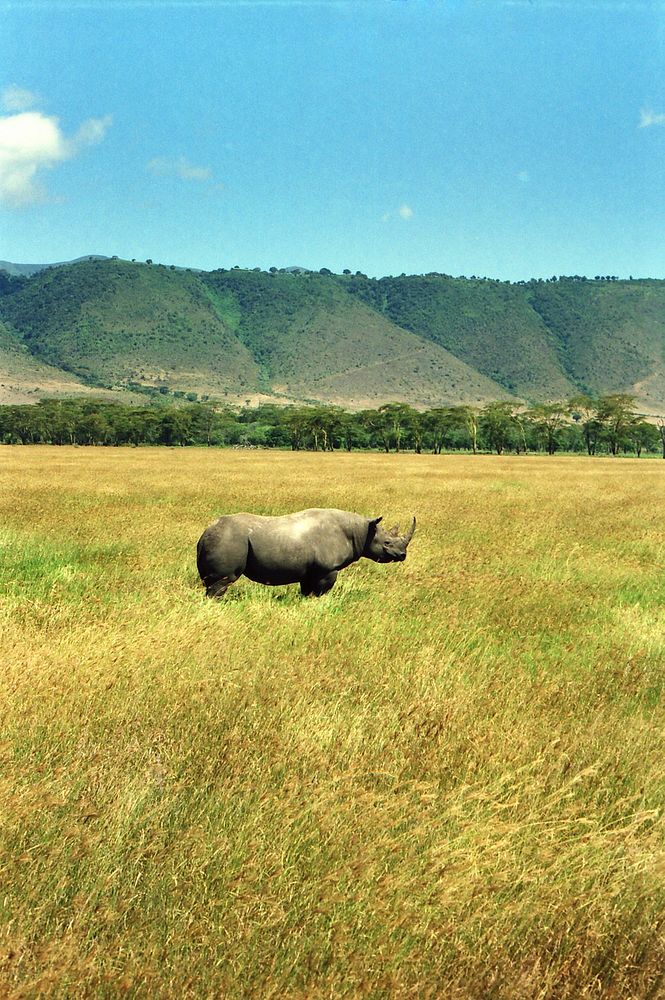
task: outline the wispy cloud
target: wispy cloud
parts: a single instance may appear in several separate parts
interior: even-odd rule
[[[112,123],[113,118],[110,114],[102,118],[91,118],[82,123],[71,141],[73,148],[77,151],[86,146],[95,145],[102,141]]]
[[[530,179],[529,171],[525,170],[520,170],[516,175],[518,180],[523,183],[528,183]]]
[[[37,95],[26,89],[13,84],[4,88],[0,94],[0,105],[5,112],[20,112],[28,110],[38,102]]]
[[[407,204],[403,203],[397,210],[385,212],[382,216],[382,221],[387,222],[396,217],[400,218],[405,221],[409,221],[414,215],[413,209]]]
[[[639,128],[646,128],[665,124],[665,114],[661,113],[655,113],[650,109],[641,109],[640,114]]]
[[[147,169],[156,176],[171,177],[176,177],[186,181],[207,182],[212,180],[212,171],[209,167],[197,166],[189,162],[185,156],[175,158],[157,157],[150,160],[147,165]]]
[[[112,121],[111,116],[99,119],[92,118],[82,123],[74,136],[69,138],[64,135],[57,117],[45,115],[38,111],[26,111],[0,117],[0,203],[12,208],[19,208],[35,203],[49,201],[48,194],[41,180],[41,173],[77,156],[85,147],[98,143],[103,139]],[[29,94],[32,103],[35,98],[27,92],[13,86],[3,93],[3,100],[10,91],[10,101],[27,101]]]

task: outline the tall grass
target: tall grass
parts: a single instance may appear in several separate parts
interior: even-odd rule
[[[0,924],[0,995],[11,997],[248,997],[645,998],[665,995],[665,710],[664,476],[660,464],[621,460],[344,455],[4,447],[0,451]],[[205,600],[193,566],[196,537],[215,515],[245,509],[274,514],[308,506],[334,506],[419,524],[405,564],[382,566],[363,561],[341,573],[334,591],[319,600],[300,598],[297,588],[263,588],[241,579],[220,603]]]

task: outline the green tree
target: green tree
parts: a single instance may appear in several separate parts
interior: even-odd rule
[[[323,451],[334,450],[334,435],[339,431],[341,408],[324,406],[309,407],[305,420],[305,427],[312,437],[314,444],[314,450],[318,452],[320,443]]]
[[[598,417],[598,402],[586,394],[580,394],[569,399],[567,403],[567,408],[574,422],[581,427],[588,455],[595,455],[602,427],[601,423]]]
[[[367,409],[359,413],[358,417],[362,425],[370,434],[370,440],[372,444],[376,444],[383,448],[386,453],[390,452],[391,442],[391,423],[389,418],[386,414],[374,409]]]
[[[484,405],[480,415],[480,424],[490,449],[501,455],[509,444],[514,427],[513,413],[514,409],[513,403],[506,401],[495,401]]]
[[[536,405],[528,412],[527,416],[531,420],[538,435],[544,442],[548,454],[552,455],[556,451],[560,432],[565,425],[568,414],[566,405],[561,402],[550,402]]]
[[[628,437],[638,459],[644,451],[656,451],[660,443],[660,435],[657,427],[640,417],[636,417],[630,425],[628,431]]]
[[[161,415],[160,442],[167,445],[183,446],[192,443],[192,415],[184,409],[170,408]]]
[[[634,407],[635,403],[635,397],[628,394],[617,393],[603,396],[599,399],[597,409],[597,417],[602,427],[603,438],[607,441],[609,450],[612,455],[617,455],[620,448],[627,444],[630,428],[635,419]]]
[[[406,403],[393,402],[382,405],[378,411],[394,447],[396,452],[400,452],[403,438],[413,421],[414,409]]]
[[[427,410],[423,416],[424,424],[427,434],[429,444],[434,454],[439,455],[445,447],[448,435],[455,424],[455,415],[450,407],[438,407]]]
[[[477,454],[477,447],[479,424],[479,411],[475,408],[469,405],[464,405],[452,408],[456,418],[468,434],[473,454]]]
[[[662,449],[662,456],[665,461],[665,417],[659,416],[656,423],[657,429],[660,437]]]
[[[284,425],[289,429],[291,444],[291,450],[296,451],[301,450],[304,444],[304,439],[307,429],[308,412],[307,408],[291,406],[287,408],[283,419]]]

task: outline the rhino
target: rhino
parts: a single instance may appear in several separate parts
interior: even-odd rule
[[[416,517],[405,534],[400,537],[397,526],[387,531],[380,524],[382,517],[369,518],[359,514],[340,510],[315,508],[280,516],[265,516],[249,513],[239,513],[222,516],[205,529],[197,544],[197,567],[208,597],[222,597],[230,585],[243,575],[255,582],[271,586],[299,583],[302,596],[321,596],[333,588],[339,571],[363,557],[382,563],[404,561],[416,524]]]

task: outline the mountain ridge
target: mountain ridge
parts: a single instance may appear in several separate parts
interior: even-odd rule
[[[30,275],[6,272],[0,279],[0,400],[100,391],[123,396],[137,392],[205,396],[235,402],[262,397],[284,402],[317,400],[358,409],[397,399],[427,407],[508,399],[534,402],[586,393],[632,392],[646,413],[665,410],[665,281],[567,278],[514,283],[481,278],[458,278],[436,273],[375,279],[356,273],[333,274],[330,270],[221,268],[211,272],[90,255],[73,262],[41,266]]]

